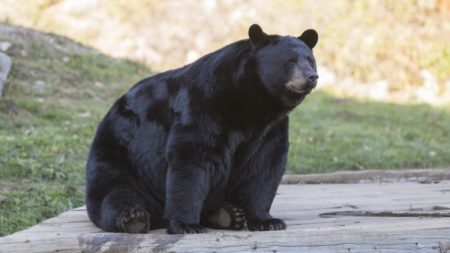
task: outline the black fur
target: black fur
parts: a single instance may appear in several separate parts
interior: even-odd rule
[[[202,221],[206,221],[222,207],[231,203],[244,211],[249,230],[271,230],[286,229],[283,220],[272,218],[269,211],[278,186],[285,169],[288,149],[288,112],[298,105],[314,87],[317,77],[314,59],[310,46],[317,42],[317,34],[310,31],[302,37],[308,44],[296,37],[271,35],[266,35],[259,26],[252,26],[250,33],[254,40],[244,40],[236,42],[203,57],[189,65],[144,79],[119,98],[99,125],[90,152],[87,164],[87,208],[90,219],[99,227],[107,231],[143,233],[150,229],[166,227],[169,233],[197,233],[204,232]],[[294,89],[288,89],[286,84],[298,73]]]

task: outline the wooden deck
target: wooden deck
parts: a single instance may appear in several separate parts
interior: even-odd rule
[[[164,230],[153,231],[149,234],[140,235],[103,233],[88,220],[84,207],[77,208],[45,221],[35,226],[0,239],[0,252],[10,253],[17,252],[396,252],[427,252],[450,253],[450,209],[450,181],[442,181],[438,183],[392,183],[300,185],[281,185],[272,209],[272,214],[285,220],[288,226],[287,231],[262,232],[209,230],[207,234],[189,235],[166,235]]]

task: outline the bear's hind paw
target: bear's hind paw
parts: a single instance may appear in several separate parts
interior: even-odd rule
[[[118,219],[118,223],[120,231],[128,233],[147,233],[150,228],[150,216],[147,211],[143,208],[139,206],[135,206],[127,209],[123,211],[120,215]]]
[[[245,214],[243,210],[230,202],[226,203],[214,213],[207,217],[207,221],[210,226],[214,228],[220,229],[224,229],[241,230],[245,228],[247,219]]]

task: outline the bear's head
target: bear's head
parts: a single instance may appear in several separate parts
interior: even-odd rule
[[[261,82],[270,93],[280,98],[285,105],[294,106],[301,102],[305,96],[309,94],[316,86],[318,77],[315,60],[312,50],[318,41],[318,35],[316,31],[311,29],[305,31],[298,37],[287,36],[267,35],[263,31],[259,25],[254,24],[249,29],[249,37],[253,47],[252,56],[256,64],[256,71]]]

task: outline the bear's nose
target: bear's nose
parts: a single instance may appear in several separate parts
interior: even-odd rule
[[[315,88],[315,87],[317,83],[318,76],[317,74],[313,74],[311,75],[310,75],[306,78],[307,84],[309,87],[310,88]]]
[[[317,81],[318,77],[318,76],[317,74],[313,74],[307,77],[307,81],[312,83]]]

